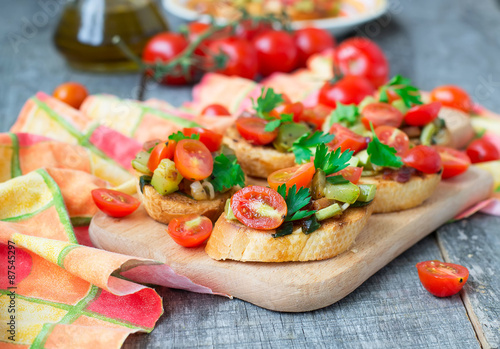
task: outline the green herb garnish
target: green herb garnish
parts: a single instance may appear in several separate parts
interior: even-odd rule
[[[264,130],[267,132],[271,132],[280,127],[283,123],[292,122],[293,122],[293,114],[282,114],[280,119],[272,119],[274,120],[268,122],[266,125]]]
[[[141,193],[143,193],[144,186],[150,184],[152,179],[152,176],[146,175],[144,175],[140,177],[139,181]]]
[[[275,108],[284,102],[283,96],[274,92],[274,89],[268,88],[263,87],[261,91],[261,95],[258,97],[256,102],[252,99],[253,107],[256,112],[258,116],[266,120],[270,118],[269,113]]]
[[[236,156],[230,155],[221,154],[214,158],[214,165],[212,174],[210,178],[210,182],[213,186],[215,191],[222,192],[231,188],[238,185],[244,188],[245,182],[245,176],[240,166],[237,162]]]
[[[200,139],[200,135],[198,134],[192,134],[191,136],[187,136],[185,135],[180,131],[177,132],[172,134],[168,137],[169,140],[173,140],[177,142],[184,139],[193,139],[198,140]]]
[[[399,168],[403,166],[404,164],[399,156],[396,155],[397,152],[395,148],[391,147],[380,142],[374,131],[372,123],[370,123],[373,139],[368,145],[367,151],[370,156],[370,161],[374,164],[379,166],[388,167]]]
[[[335,123],[339,123],[344,126],[348,127],[352,126],[357,123],[360,114],[357,106],[353,104],[349,105],[344,105],[337,101],[336,108],[332,113],[330,120],[330,125]]]
[[[295,156],[295,162],[299,164],[307,163],[314,154],[313,152],[318,144],[321,145],[321,144],[330,143],[334,139],[334,135],[326,133],[319,131],[317,131],[312,134],[309,132],[305,134],[295,141],[291,149]]]
[[[326,176],[340,171],[349,166],[349,161],[352,157],[354,151],[348,151],[342,152],[340,148],[337,148],[334,152],[329,152],[327,147],[324,143],[317,145],[314,163],[315,168],[324,171]]]
[[[389,101],[387,90],[390,89],[400,96],[406,107],[410,108],[413,105],[419,105],[424,103],[421,100],[421,95],[419,89],[411,85],[411,80],[400,75],[396,75],[385,85],[381,87],[380,97],[379,98],[380,102],[388,103]]]

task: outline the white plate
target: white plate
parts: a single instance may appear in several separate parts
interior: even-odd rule
[[[388,8],[388,0],[345,0],[341,6],[341,10],[348,15],[345,17],[336,17],[314,20],[294,21],[291,26],[295,29],[307,26],[312,26],[329,30],[332,34],[337,36],[345,34],[360,25],[376,18],[380,16],[386,12]],[[162,0],[163,4],[166,10],[178,17],[188,20],[202,20],[208,16],[200,14],[195,11],[188,8],[183,5],[186,0]],[[223,23],[225,19],[218,19],[217,23]]]

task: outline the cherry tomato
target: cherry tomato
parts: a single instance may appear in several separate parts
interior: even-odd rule
[[[429,146],[419,145],[409,150],[402,156],[402,160],[406,165],[414,168],[424,173],[430,174],[439,172],[442,167],[442,161],[440,156],[436,149]]]
[[[176,146],[176,142],[172,140],[169,140],[168,143],[162,142],[156,145],[151,152],[147,166],[152,173],[158,166],[163,159],[173,159]]]
[[[397,155],[401,155],[405,153],[409,148],[409,138],[406,133],[394,127],[390,126],[380,126],[375,129],[375,133],[380,141],[380,142],[396,149]]]
[[[298,67],[305,67],[307,62],[308,58],[314,54],[319,53],[329,48],[333,48],[335,45],[335,41],[332,35],[326,30],[317,28],[310,27],[296,30],[294,33],[295,44],[296,44],[298,51]]]
[[[253,41],[253,44],[257,52],[259,71],[263,76],[267,76],[275,72],[289,72],[295,68],[298,54],[296,46],[292,35],[285,31],[268,31],[257,35]]]
[[[189,42],[193,42],[197,40],[201,34],[205,32],[210,29],[210,24],[206,23],[198,22],[191,22],[187,24],[188,38]],[[205,38],[198,46],[195,50],[194,53],[200,56],[206,57],[207,46],[212,41]]]
[[[383,85],[388,80],[389,68],[388,62],[383,52],[378,45],[368,39],[360,37],[354,37],[344,41],[335,49],[334,60],[342,73],[346,75],[351,75],[364,77],[368,80],[376,87]]]
[[[298,190],[301,187],[307,187],[310,183],[315,173],[314,163],[310,162],[303,165],[278,170],[274,172],[269,175],[267,180],[270,187],[275,190],[281,185],[284,184],[286,185],[287,191],[294,185],[296,185]]]
[[[269,113],[270,116],[277,118],[281,118],[282,113],[283,114],[292,114],[293,116],[293,121],[298,122],[300,119],[304,110],[304,105],[300,102],[297,102],[293,103],[284,103],[280,105],[275,108],[270,112]]]
[[[440,297],[448,297],[457,294],[462,288],[467,281],[469,276],[469,272],[467,268],[457,264],[447,263],[441,262],[437,260],[421,262],[416,265],[420,280],[425,289],[435,296]]]
[[[465,113],[469,113],[472,109],[473,103],[470,97],[466,91],[457,86],[451,85],[444,85],[436,88],[432,90],[430,95],[431,101],[441,102],[442,105],[464,111]]]
[[[404,119],[405,123],[412,126],[423,126],[428,124],[437,118],[439,112],[441,108],[441,102],[432,102],[432,103],[414,106],[406,112]]]
[[[256,36],[267,31],[273,30],[271,22],[261,21],[257,21],[250,19],[242,19],[238,24],[236,28],[236,36],[240,38],[244,39],[248,41],[252,41]]]
[[[336,103],[337,101],[343,104],[358,104],[367,96],[374,94],[375,90],[371,83],[363,77],[351,76],[346,76],[336,82],[327,81],[321,88],[319,93],[318,102],[327,106],[334,108],[336,108]]]
[[[187,39],[181,34],[170,32],[165,32],[153,36],[148,42],[144,48],[142,58],[145,63],[168,62],[180,54],[189,44]],[[187,75],[183,75],[183,72],[179,70],[171,74],[166,76],[162,79],[162,83],[166,84],[177,85],[185,84],[193,78],[193,70],[190,70]]]
[[[102,188],[97,189],[93,189],[91,193],[94,201],[97,207],[106,214],[112,217],[118,218],[126,216],[134,212],[138,208],[140,204],[139,200],[127,194],[114,190]]]
[[[251,43],[243,39],[233,37],[224,39],[216,40],[209,44],[208,47],[209,51],[213,54],[225,53],[228,57],[225,67],[220,69],[216,69],[215,72],[230,76],[238,76],[249,79],[254,79],[258,71],[257,52]]]
[[[333,141],[329,145],[330,148],[334,150],[340,148],[342,152],[347,150],[351,150],[355,153],[359,152],[367,147],[367,142],[366,138],[362,136],[355,133],[349,129],[335,122],[331,127],[329,133],[336,135]]]
[[[361,167],[348,166],[348,167],[340,171],[330,175],[326,177],[329,177],[339,175],[340,175],[345,179],[349,181],[354,184],[357,184],[362,174],[363,168]]]
[[[202,142],[192,139],[184,139],[179,141],[175,150],[174,160],[176,167],[184,178],[195,181],[202,180],[210,176],[213,170],[213,159],[209,150]]]
[[[205,116],[231,116],[230,112],[224,106],[217,104],[211,104],[206,107],[202,110],[201,114]]]
[[[278,227],[282,224],[287,213],[287,206],[283,197],[274,190],[266,187],[258,186],[250,186],[242,189],[235,193],[231,199],[231,208],[236,218],[242,223],[249,227],[257,229],[268,230],[274,229]]]
[[[208,217],[193,214],[191,215],[187,215],[177,218],[172,219],[168,225],[167,232],[176,243],[184,247],[196,247],[202,244],[210,237],[213,227],[212,221]]]
[[[321,129],[326,119],[331,113],[333,109],[321,104],[319,104],[312,108],[305,108],[302,114],[297,121],[301,123],[301,121],[313,126],[317,129]]]
[[[500,153],[496,146],[486,139],[482,138],[481,139],[477,139],[468,145],[466,152],[472,163],[477,163],[481,162],[492,161],[500,159]]]
[[[238,131],[243,138],[249,142],[256,145],[265,145],[270,143],[277,137],[278,133],[277,129],[271,132],[266,132],[265,127],[268,122],[265,120],[258,117],[241,117],[236,120],[236,126]]]
[[[404,117],[402,113],[398,109],[391,105],[386,103],[379,102],[375,102],[367,105],[362,109],[361,114],[361,120],[364,125],[367,129],[370,129],[370,123],[372,123],[374,128],[381,126],[388,126],[397,127],[401,126]]]
[[[210,152],[216,152],[220,147],[222,142],[223,136],[210,130],[204,128],[198,127],[191,128],[183,128],[183,134],[189,137],[194,134],[200,135],[199,140],[207,147]]]
[[[444,179],[453,177],[463,173],[467,170],[471,163],[471,161],[468,156],[464,153],[458,150],[452,148],[441,146],[433,146],[438,152],[441,157],[443,168],[442,178]]]
[[[56,88],[53,92],[53,96],[57,99],[67,104],[76,109],[78,109],[81,105],[88,95],[88,91],[84,85],[74,82],[66,82],[56,87]]]

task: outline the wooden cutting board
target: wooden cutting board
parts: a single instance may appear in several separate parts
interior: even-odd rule
[[[349,294],[380,269],[411,246],[462,211],[477,202],[489,196],[493,183],[491,176],[486,172],[472,167],[468,172],[458,177],[442,182],[432,197],[418,208],[395,213],[373,215],[350,250],[330,260],[307,262],[269,263],[247,263],[232,261],[214,261],[206,254],[203,247],[192,249],[184,248],[174,243],[165,231],[166,226],[151,219],[141,206],[133,215],[120,219],[111,218],[99,212],[93,219],[90,228],[90,237],[95,246],[114,252],[157,260],[168,264],[178,273],[186,276],[195,282],[210,287],[213,291],[228,294],[267,309],[288,312],[298,312],[315,310],[332,304]]]

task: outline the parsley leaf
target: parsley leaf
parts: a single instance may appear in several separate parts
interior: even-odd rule
[[[396,155],[396,149],[380,142],[374,131],[372,123],[370,123],[371,128],[373,137],[372,141],[368,145],[367,151],[370,156],[370,161],[374,164],[379,166],[399,168],[403,166],[404,164],[399,156]]]
[[[411,107],[412,104],[417,105],[424,104],[421,100],[421,95],[419,90],[415,87],[411,85],[411,80],[400,75],[395,75],[386,85],[382,86],[379,99],[382,102],[388,103],[389,99],[388,97],[387,90],[390,89],[400,96],[406,107]]]
[[[312,134],[309,132],[303,135],[294,142],[291,149],[295,156],[295,163],[300,164],[306,163],[310,161],[311,156],[314,156],[313,151],[318,144],[330,143],[334,138],[333,134],[324,133],[320,131],[316,131],[316,132]]]
[[[327,176],[334,173],[340,171],[349,166],[349,161],[352,157],[354,151],[349,151],[341,152],[341,149],[339,148],[332,152],[329,152],[327,146],[324,144],[319,144],[316,149],[316,153],[314,161],[314,165],[316,169],[320,169],[324,171]]]
[[[315,215],[313,215],[303,222],[302,227],[302,232],[307,235],[315,231],[321,227],[321,225],[318,221]]]
[[[293,122],[293,114],[282,114],[280,119],[272,119],[274,120],[268,122],[266,125],[264,130],[267,132],[271,132],[278,128],[279,127],[284,123],[289,122]]]
[[[185,135],[180,131],[179,131],[176,133],[171,134],[168,138],[169,140],[173,140],[177,142],[184,139],[194,139],[198,140],[200,139],[200,135],[198,134],[193,134],[189,137]]]
[[[227,155],[221,154],[214,158],[214,165],[212,174],[210,178],[210,183],[214,186],[214,190],[220,192],[231,188],[237,185],[244,187],[245,183],[245,177],[243,172],[234,155]]]
[[[358,120],[360,114],[357,106],[353,104],[349,105],[345,105],[337,101],[337,105],[336,109],[332,112],[330,120],[330,126],[334,123],[339,123],[346,127],[353,126]]]
[[[281,94],[276,94],[272,88],[267,88],[263,87],[261,91],[261,95],[258,97],[256,102],[252,100],[253,104],[253,108],[254,108],[258,116],[265,119],[269,119],[268,113],[272,110],[279,105],[284,102],[284,100]]]
[[[140,177],[139,181],[141,193],[145,192],[144,191],[144,186],[150,184],[152,179],[152,177],[147,175],[144,175]]]
[[[336,175],[334,176],[326,177],[326,181],[332,184],[344,184],[349,182],[349,181],[345,179],[342,175]]]

